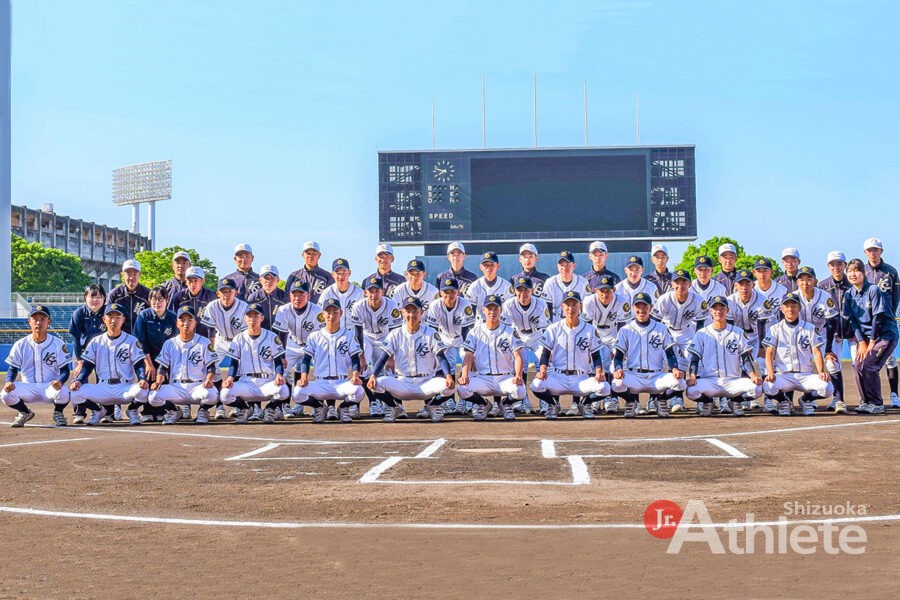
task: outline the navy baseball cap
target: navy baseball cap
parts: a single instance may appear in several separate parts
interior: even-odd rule
[[[613,289],[614,287],[614,281],[609,275],[604,275],[597,279],[597,282],[594,286],[594,290]]]
[[[425,266],[423,261],[415,259],[409,261],[407,267],[406,271],[416,271],[425,272]]]
[[[712,261],[710,257],[703,255],[705,256],[699,256],[695,258],[694,267],[695,269],[699,267],[709,268],[713,267]]]
[[[644,292],[637,293],[632,299],[632,305],[635,305],[639,303],[643,303],[652,306],[652,299],[650,295]]]
[[[43,314],[50,317],[50,312],[48,308],[43,305],[38,304],[31,308],[29,316],[33,316],[37,314]]]
[[[746,269],[742,269],[737,272],[735,279],[735,284],[743,281],[755,281],[755,277],[751,270]]]
[[[234,279],[226,277],[219,280],[217,290],[227,289],[236,289],[237,285]]]
[[[197,315],[195,310],[192,306],[188,305],[184,305],[179,308],[177,312],[177,317],[179,318],[186,314],[196,318]]]
[[[245,314],[249,314],[253,312],[260,314],[263,314],[263,310],[261,305],[257,303],[252,303],[248,305]]]
[[[515,289],[523,288],[528,289],[533,289],[533,281],[531,277],[525,276],[520,276],[515,279],[514,284]]]
[[[486,252],[482,254],[481,261],[482,265],[487,262],[499,264],[499,260],[496,252]]]
[[[728,301],[726,297],[721,295],[717,295],[712,298],[709,303],[709,306],[712,307],[718,304],[724,305],[728,308]]]
[[[342,308],[339,300],[335,298],[328,298],[323,302],[322,307],[323,310],[332,307],[336,308],[340,310]]]
[[[561,251],[558,257],[557,263],[564,261],[570,263],[574,263],[575,259],[573,253],[569,251]]]
[[[762,257],[757,259],[754,263],[753,268],[756,269],[767,269],[772,270],[772,262],[768,258]]]
[[[346,259],[338,258],[333,261],[332,266],[332,271],[335,271],[340,268],[350,269],[349,263]]]
[[[502,306],[502,298],[499,296],[493,294],[486,297],[483,306],[486,307],[491,305]]]
[[[574,300],[580,302],[581,300],[581,296],[579,292],[575,291],[569,291],[564,294],[562,298],[562,302],[565,302],[569,300]]]
[[[691,276],[688,270],[684,269],[675,270],[672,276],[672,281],[679,279],[684,279],[688,281],[692,280]]]
[[[365,289],[367,290],[375,288],[383,289],[383,279],[377,276],[372,276],[367,279],[365,283]]]
[[[802,275],[808,275],[812,277],[812,278],[816,278],[816,274],[814,269],[809,266],[804,266],[799,269],[798,273],[798,277]]]
[[[795,302],[800,304],[800,297],[798,293],[793,292],[789,292],[782,298],[782,305],[788,302]]]
[[[446,278],[441,280],[440,285],[440,291],[455,290],[459,291],[458,281],[454,278]]]
[[[627,268],[631,266],[636,265],[643,267],[643,262],[640,256],[632,255],[628,259],[625,266]]]
[[[310,292],[310,288],[309,284],[305,281],[296,280],[292,283],[289,291],[291,292],[300,291],[298,292],[308,293]]]
[[[113,313],[117,313],[123,315],[125,314],[124,307],[120,304],[116,303],[112,303],[107,305],[104,311],[104,316]]]
[[[414,296],[408,296],[404,299],[402,307],[406,308],[410,306],[413,306],[420,309],[423,309],[423,305],[421,300]]]

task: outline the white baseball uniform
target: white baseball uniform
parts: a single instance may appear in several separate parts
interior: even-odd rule
[[[697,377],[695,385],[687,387],[686,397],[694,401],[705,395],[708,398],[735,397],[742,396],[748,399],[757,398],[762,394],[762,388],[754,383],[747,377],[742,376],[742,368],[743,356],[752,353],[752,347],[748,343],[741,329],[733,325],[727,325],[721,330],[710,324],[696,332],[687,348],[688,353],[699,358]]]
[[[201,324],[207,326],[209,332],[214,339],[214,347],[221,358],[227,355],[232,341],[243,331],[247,328],[244,318],[248,304],[243,300],[236,298],[231,306],[226,309],[222,303],[221,299],[212,300],[206,307],[201,318]]]
[[[365,302],[365,295],[362,289],[350,282],[348,289],[342,293],[338,288],[338,284],[334,283],[326,288],[320,297],[318,305],[321,307],[327,299],[333,298],[339,301],[342,311],[340,322],[341,327],[350,327],[350,320],[353,307],[359,302]]]
[[[69,348],[63,340],[56,336],[48,333],[46,339],[40,343],[36,342],[31,334],[19,339],[14,343],[6,360],[7,364],[19,370],[18,380],[14,382],[15,388],[9,392],[0,391],[0,400],[8,405],[14,405],[21,401],[27,403],[53,403],[64,404],[69,402],[69,389],[63,385],[59,391],[53,388],[49,383],[59,380],[61,368],[71,364],[72,358]]]
[[[524,383],[520,385],[515,384],[515,354],[523,349],[523,344],[511,327],[502,323],[492,330],[482,322],[470,331],[463,345],[464,354],[473,354],[474,363],[469,375],[469,382],[465,385],[459,385],[458,390],[460,398],[465,399],[471,398],[474,393],[483,396],[505,395],[514,400],[525,399],[526,391]]]
[[[359,356],[362,352],[352,330],[341,327],[332,333],[323,328],[312,333],[307,340],[306,353],[310,356],[315,368],[315,378],[304,387],[295,384],[293,391],[293,398],[296,404],[313,404],[318,405],[327,400],[343,400],[358,404],[364,396],[363,386],[350,383],[348,375],[351,371],[354,356]]]
[[[438,331],[439,336],[446,348],[445,354],[451,367],[455,368],[460,358],[459,354],[464,342],[462,332],[464,328],[473,326],[476,321],[474,308],[468,300],[462,297],[457,297],[455,305],[448,309],[442,299],[434,302],[425,313],[424,322]]]
[[[644,325],[635,319],[620,329],[617,335],[615,349],[624,355],[623,371],[625,376],[621,379],[613,379],[612,390],[617,393],[645,393],[656,394],[683,391],[686,386],[683,379],[676,379],[674,375],[668,372],[668,360],[665,352],[676,345],[667,327],[663,323],[651,319]]]
[[[146,402],[149,391],[139,387],[134,366],[143,363],[145,354],[138,340],[130,334],[123,332],[116,338],[110,338],[109,333],[105,332],[90,340],[82,355],[83,360],[94,364],[98,382],[94,384],[83,383],[78,390],[72,391],[70,397],[73,404],[82,404],[86,399],[102,405],[119,404],[128,404],[132,402]]]
[[[562,275],[558,274],[547,279],[544,284],[542,291],[542,296],[547,302],[551,309],[551,316],[553,321],[557,321],[563,318],[562,311],[562,303],[564,296],[567,292],[574,291],[579,293],[584,298],[593,293],[591,287],[587,280],[581,275],[573,274],[573,278],[567,283],[562,280]]]
[[[807,393],[811,392],[820,398],[824,398],[832,394],[833,386],[831,382],[823,381],[816,372],[813,349],[817,347],[821,350],[824,345],[824,338],[817,333],[814,324],[799,320],[794,325],[783,320],[770,326],[766,337],[761,344],[765,347],[775,348],[774,365],[776,377],[774,382],[764,381],[763,390],[767,396],[773,396],[781,392],[800,391]]]
[[[435,286],[423,280],[422,285],[418,291],[414,291],[408,281],[397,286],[394,293],[391,297],[399,306],[403,303],[404,299],[410,296],[418,298],[422,302],[423,310],[427,310],[433,301],[439,297],[439,291]]]
[[[385,341],[383,347],[388,356],[393,357],[396,375],[385,375],[377,378],[376,393],[386,392],[400,400],[429,400],[438,395],[451,396],[454,390],[447,388],[445,378],[436,374],[440,366],[437,354],[446,350],[437,330],[422,323],[416,333],[409,332],[405,325],[390,332]]]
[[[637,284],[633,284],[626,278],[621,280],[615,287],[615,292],[627,298],[631,304],[635,295],[642,292],[648,294],[652,298],[657,298],[659,294],[659,288],[652,282],[642,277]]]
[[[241,332],[231,341],[228,351],[228,356],[235,360],[239,361],[234,383],[231,388],[222,388],[221,399],[224,404],[233,404],[238,398],[246,402],[279,401],[288,399],[289,393],[287,385],[277,385],[275,381],[276,375],[276,363],[281,360],[285,353],[285,348],[280,339],[274,332],[262,328],[259,336],[251,336],[246,330]]]
[[[380,306],[376,309],[372,308],[367,300],[355,304],[352,311],[350,322],[352,327],[362,327],[364,336],[363,353],[367,364],[366,375],[370,374],[371,367],[375,364],[381,351],[381,345],[391,330],[401,326],[403,322],[401,311],[395,302],[390,298],[382,297]]]
[[[218,392],[215,387],[207,388],[203,385],[210,365],[218,365],[220,361],[212,343],[205,337],[195,333],[191,339],[186,341],[178,335],[165,341],[157,359],[160,366],[168,369],[168,382],[149,394],[149,401],[151,405],[159,407],[170,401],[175,404],[193,404],[214,405],[218,400]]]
[[[651,311],[651,317],[661,321],[667,328],[675,343],[679,364],[679,369],[686,371],[690,359],[685,352],[689,343],[697,330],[697,321],[703,322],[708,316],[708,303],[702,296],[692,290],[688,290],[687,297],[683,303],[678,301],[674,289],[664,293],[655,301]]]
[[[595,293],[584,299],[581,318],[594,326],[601,343],[601,353],[604,370],[608,372],[611,370],[612,351],[615,344],[616,336],[619,328],[634,318],[631,308],[630,300],[625,296],[614,291],[613,296],[608,305],[603,305]]]
[[[538,393],[547,392],[555,396],[570,394],[578,396],[588,396],[592,394],[607,396],[610,392],[609,384],[605,380],[597,381],[595,377],[595,370],[592,355],[600,349],[600,339],[591,324],[581,320],[573,329],[563,320],[551,324],[542,337],[540,344],[544,352],[550,352],[547,378],[543,380],[536,377],[531,382],[532,390]]]
[[[274,331],[287,334],[286,350],[285,357],[287,362],[288,376],[292,374],[297,364],[303,356],[306,343],[309,336],[315,331],[324,327],[324,315],[322,309],[311,301],[302,309],[296,309],[290,304],[283,305],[277,309],[272,326]]]
[[[471,302],[478,322],[483,321],[483,315],[482,311],[485,299],[490,295],[494,295],[501,299],[502,302],[515,295],[514,289],[508,280],[498,276],[493,282],[488,282],[483,275],[472,283],[466,293],[465,298]]]

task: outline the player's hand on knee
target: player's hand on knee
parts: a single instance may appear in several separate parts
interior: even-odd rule
[[[15,389],[15,386],[13,382],[7,382],[4,386],[3,391],[8,393]]]
[[[826,361],[830,361],[838,366],[840,363],[839,359],[835,353],[831,352],[825,354],[825,359]]]
[[[518,373],[514,376],[513,383],[517,386],[524,385],[525,382],[523,377],[519,374]],[[461,381],[459,382],[464,385],[466,384]]]
[[[695,386],[696,384],[697,379],[696,374],[691,373],[686,379],[687,385],[690,386]]]
[[[214,377],[212,374],[208,374],[205,379],[203,383],[203,387],[207,389],[214,387]]]
[[[677,367],[671,370],[674,377],[678,380],[680,380],[684,378],[684,372],[679,369]]]
[[[285,384],[285,380],[282,374],[276,374],[276,376],[274,380],[274,383],[279,386],[281,386]]]
[[[61,389],[63,385],[61,381],[57,380],[55,380],[50,383],[50,386],[54,389],[58,391]]]
[[[452,374],[448,374],[445,378],[445,386],[447,389],[451,389],[455,388],[455,380],[453,375]]]
[[[224,380],[223,385],[224,388],[229,389],[234,386],[234,379],[231,375]]]
[[[351,375],[350,382],[354,385],[360,385],[362,384],[362,380],[360,376],[359,371],[353,371]]]
[[[542,380],[546,380],[547,378],[547,368],[545,365],[541,365],[539,370],[536,375],[536,378]]]
[[[624,370],[622,369],[618,369],[614,371],[613,376],[614,379],[620,381],[624,378]]]
[[[139,388],[143,390],[145,390],[149,389],[149,385],[147,381],[145,379],[141,379],[138,383]]]
[[[749,377],[751,380],[755,385],[759,385],[763,382],[762,378],[756,373],[754,372],[749,374]]]
[[[81,382],[77,380],[74,381],[69,384],[69,389],[73,391],[77,391],[81,386]]]
[[[463,370],[460,374],[460,375],[458,379],[458,383],[461,385],[468,385],[470,378],[469,379],[469,374],[467,370]]]
[[[606,381],[605,380],[605,375],[602,368],[598,368],[595,370],[595,374],[594,379],[598,382]]]
[[[775,374],[770,372],[766,375],[765,380],[767,382],[772,383],[774,382],[776,378]]]
[[[370,390],[374,390],[377,384],[377,379],[375,375],[373,375],[375,374],[371,375],[367,382],[366,387]]]
[[[299,379],[296,384],[300,387],[305,387],[308,385],[309,381],[309,377],[308,373],[302,373]]]
[[[819,378],[823,381],[827,382],[831,380],[830,374],[826,371],[828,370],[824,370],[820,373],[819,374]]]

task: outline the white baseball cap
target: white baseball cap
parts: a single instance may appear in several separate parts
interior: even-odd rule
[[[593,253],[596,249],[603,252],[606,253],[608,252],[606,244],[602,241],[595,241],[590,244],[589,253]]]
[[[782,250],[781,257],[782,259],[786,257],[793,257],[800,260],[800,257],[798,249],[791,247],[787,247]]]
[[[262,267],[260,271],[260,277],[270,274],[277,276],[280,275],[276,266],[267,264]]]
[[[191,262],[191,258],[189,254],[187,252],[183,251],[177,251],[173,256],[173,261],[177,259],[182,258],[188,260],[188,262]]]
[[[252,247],[247,243],[241,243],[236,245],[234,249],[234,254],[236,255],[240,252],[246,252],[253,255]]]
[[[847,262],[845,254],[843,252],[835,250],[828,253],[827,255],[827,259],[826,263],[829,264],[835,261]]]
[[[376,246],[375,254],[376,256],[382,253],[385,253],[394,256],[394,250],[390,244],[383,243]]]
[[[302,247],[301,253],[311,249],[321,253],[319,244],[314,241],[305,241]]]
[[[538,252],[536,246],[531,243],[524,243],[519,249],[518,255],[520,255],[525,252],[531,252],[537,256]]]
[[[651,252],[651,256],[653,256],[658,252],[663,252],[668,258],[669,254],[665,245],[661,244],[657,244],[652,246]]]
[[[135,270],[140,273],[141,271],[141,265],[137,260],[133,259],[129,259],[124,262],[122,266],[122,272],[126,271],[130,269]]]
[[[863,250],[874,248],[883,249],[883,245],[880,239],[875,237],[867,239],[864,243]]]
[[[464,254],[466,253],[465,247],[464,247],[463,243],[459,242],[453,242],[448,245],[447,250],[448,255],[455,250],[457,250]]]
[[[203,269],[197,266],[193,266],[186,270],[186,278],[194,278],[205,279],[205,273]]]
[[[732,252],[736,257],[737,253],[736,248],[734,244],[730,243],[726,243],[719,246],[718,251],[718,255],[720,256],[727,252]]]

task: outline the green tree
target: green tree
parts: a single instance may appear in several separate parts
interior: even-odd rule
[[[173,246],[155,251],[143,251],[136,254],[134,258],[140,262],[142,271],[141,276],[141,283],[147,287],[151,287],[162,284],[173,276],[172,267],[172,258],[176,252],[181,251],[187,252],[191,259],[192,266],[197,266],[203,269],[205,273],[205,287],[215,290],[217,286],[216,266],[208,259],[201,258],[198,252],[194,249],[190,249],[177,246]]]
[[[12,235],[11,249],[12,253],[12,265],[11,276],[12,290],[18,292],[79,292],[92,282],[83,271],[81,260],[78,256],[68,254],[58,249],[47,248],[36,242],[30,243],[18,236]]]
[[[714,274],[721,272],[721,267],[718,263],[718,249],[722,244],[729,243],[734,244],[737,250],[736,269],[751,269],[755,261],[759,258],[769,258],[773,265],[773,277],[777,277],[783,273],[780,262],[770,257],[758,254],[749,255],[737,241],[731,238],[722,236],[715,236],[698,245],[692,244],[687,247],[680,262],[676,265],[675,269],[686,269],[692,272],[695,260],[699,256],[709,256],[715,265]]]

